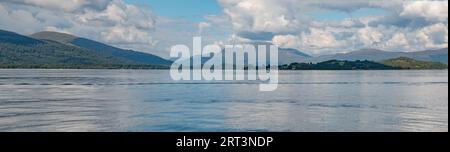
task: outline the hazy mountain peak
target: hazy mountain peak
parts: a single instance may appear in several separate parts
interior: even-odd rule
[[[435,50],[429,50],[414,52],[394,52],[386,51],[375,49],[366,48],[346,53],[340,53],[328,55],[324,55],[307,59],[308,62],[316,63],[335,59],[340,60],[357,61],[355,60],[359,60],[380,61],[388,59],[402,57],[406,57],[411,58],[416,60],[431,61],[439,62],[447,64],[448,62],[448,48],[439,49]]]
[[[49,40],[64,43],[70,43],[79,37],[65,33],[56,32],[50,31],[42,31],[44,32],[39,32],[31,35],[31,37],[38,39],[45,40]]]
[[[364,48],[362,49],[361,49],[347,53],[348,54],[356,54],[371,53],[379,53],[386,52],[378,49]]]
[[[299,56],[308,57],[306,58],[311,57],[313,56],[310,56],[310,55],[300,51],[300,50],[289,48],[279,48],[279,50],[285,51],[289,53],[290,54]]]

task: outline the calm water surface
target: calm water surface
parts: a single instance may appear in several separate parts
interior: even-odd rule
[[[159,70],[0,70],[0,131],[448,131],[448,71],[284,71],[280,72],[280,84],[276,92],[258,92],[258,85],[249,83],[175,83],[169,77],[169,71]]]

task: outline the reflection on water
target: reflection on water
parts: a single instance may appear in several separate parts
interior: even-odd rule
[[[216,82],[187,82],[179,83],[171,81],[167,71],[149,70],[0,70],[0,131],[448,131],[448,71],[281,71],[280,76],[280,84],[276,92],[258,92],[258,85],[251,82],[220,83]]]

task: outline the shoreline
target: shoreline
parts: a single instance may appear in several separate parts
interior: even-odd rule
[[[0,68],[0,70],[162,70],[170,70],[169,68],[165,69],[137,68]],[[280,69],[277,71],[413,71],[418,70],[422,71],[429,70],[431,71],[436,70],[440,70],[444,71],[449,69],[310,69],[294,70],[290,70]],[[246,71],[248,70],[243,70]]]

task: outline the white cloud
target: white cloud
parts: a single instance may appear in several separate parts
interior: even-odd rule
[[[32,13],[25,10],[20,10],[15,9],[11,10],[8,10],[8,7],[3,5],[0,2],[0,21],[1,19],[0,25],[0,29],[3,29],[15,31],[21,31],[27,33],[35,32],[35,28],[42,27],[41,21],[38,20]]]
[[[442,23],[438,23],[430,26],[425,27],[417,31],[417,37],[419,41],[420,42],[424,43],[426,48],[434,48],[432,49],[439,48],[448,47],[448,25],[446,25]]]
[[[151,38],[150,34],[144,31],[142,31],[133,26],[129,27],[119,26],[115,26],[106,31],[102,32],[101,31],[101,35],[106,42],[118,44],[152,44]]]
[[[299,42],[301,41],[297,36],[291,35],[276,35],[272,40],[273,43],[281,47],[286,48],[299,48],[300,46]]]
[[[356,36],[359,41],[364,44],[364,47],[370,47],[378,44],[381,43],[383,37],[384,37],[383,33],[378,30],[377,28],[365,27],[358,30]]]
[[[290,33],[298,31],[306,27],[309,23],[308,17],[302,13],[301,14],[296,6],[299,6],[295,0],[219,0],[220,4],[224,7],[225,14],[229,16],[231,20],[234,30],[239,33],[240,32],[268,33]]]
[[[65,1],[57,0],[4,0],[2,1],[8,2],[28,5],[40,7],[50,9],[56,9],[69,12],[77,11],[82,10],[87,8],[92,9],[102,9],[106,7],[112,0],[63,0]]]
[[[401,48],[408,47],[409,49],[409,41],[407,37],[404,33],[395,33],[393,37],[387,41],[383,47],[385,49],[393,50]]]
[[[319,28],[310,28],[309,31],[302,32],[298,35],[279,35],[275,36],[272,40],[273,43],[285,48],[296,48],[306,52],[307,53],[314,55],[326,53],[333,53],[336,48],[342,48],[347,44],[345,40],[338,40],[333,32],[334,31],[330,28],[323,29]]]
[[[140,29],[152,29],[154,26],[154,15],[150,12],[133,5],[124,4],[123,2],[119,1],[114,1],[107,6],[104,10],[100,11],[91,10],[84,13],[75,15],[77,21],[83,24],[89,24],[95,26],[115,26],[119,25],[134,26]]]
[[[407,17],[419,17],[432,21],[448,21],[448,1],[409,1],[405,2],[403,11],[399,14],[402,16]]]
[[[234,30],[240,37],[258,41],[268,37],[273,43],[284,47],[295,48],[311,54],[329,53],[338,52],[344,50],[355,50],[363,48],[370,48],[385,49],[388,51],[419,51],[425,49],[448,47],[448,1],[435,1],[427,0],[415,1],[389,0],[368,1],[358,0],[346,1],[342,0],[330,1],[267,0],[219,0],[220,4],[224,7],[225,14],[229,16],[231,22]],[[334,12],[348,13],[348,18],[331,20],[330,19],[318,20],[308,16],[308,14],[320,12]],[[384,12],[382,15],[376,16],[354,14],[353,12],[363,9],[361,8],[374,9]]]

